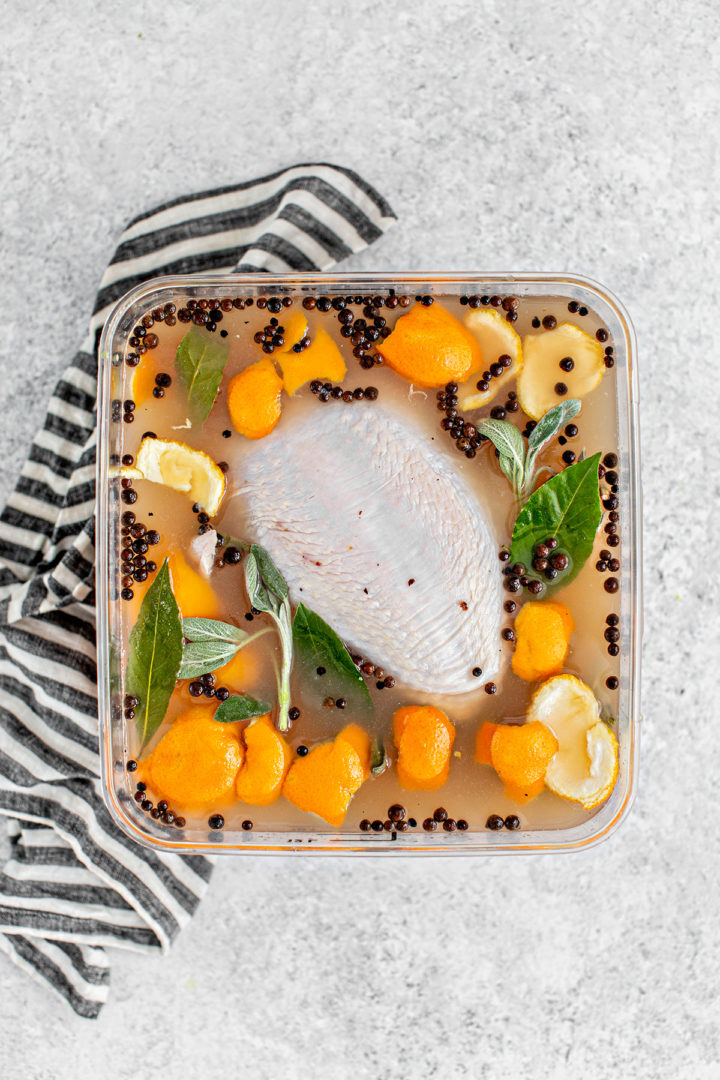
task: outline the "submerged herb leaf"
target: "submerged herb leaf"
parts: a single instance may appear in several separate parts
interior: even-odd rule
[[[564,585],[573,580],[591,554],[595,536],[602,517],[602,511],[598,483],[598,467],[601,455],[597,453],[584,461],[576,463],[548,480],[532,494],[516,519],[511,544],[511,561],[524,564],[528,568],[532,566],[534,547],[551,536],[558,540],[558,551],[568,554],[569,567],[558,574],[552,586]],[[528,570],[528,577],[537,576]]]
[[[263,583],[259,565],[254,549],[257,545],[253,545],[245,560],[244,567],[246,588],[250,604],[258,610],[271,613],[277,613],[278,605],[273,600],[269,592],[265,587]]]
[[[579,399],[570,398],[551,408],[538,422],[528,438],[528,451],[536,453],[573,418],[581,411],[581,403]]]
[[[220,704],[214,714],[214,719],[221,723],[239,722],[269,713],[271,706],[266,702],[258,700],[248,695],[232,695]]]
[[[507,458],[521,479],[523,474],[524,448],[522,437],[517,427],[509,421],[494,419],[487,419],[478,424],[478,432],[490,440],[498,451],[502,458]]]
[[[251,555],[255,558],[260,576],[266,589],[281,601],[288,597],[288,586],[269,554],[264,548],[254,543],[251,547]]]
[[[184,637],[190,642],[221,641],[242,644],[249,636],[245,631],[234,625],[218,620],[194,617],[192,618],[184,619],[182,625]]]
[[[321,665],[336,681],[337,689],[345,692],[348,696],[352,694],[364,705],[372,707],[372,701],[365,681],[353,662],[347,649],[333,629],[319,616],[301,603],[296,611],[293,623],[293,639],[297,655],[308,669],[314,670]]]
[[[128,655],[125,682],[125,692],[139,700],[135,710],[135,719],[141,750],[154,734],[165,715],[180,669],[183,652],[183,635],[179,609],[172,590],[168,563],[166,559],[142,601],[137,620],[129,636]]]
[[[198,641],[185,644],[178,679],[196,679],[205,674],[210,673],[232,660],[238,651],[239,645],[231,642],[217,640],[213,641]]]
[[[373,775],[380,775],[386,770],[388,763],[383,740],[377,735],[373,740],[371,745],[370,760],[370,770]]]
[[[216,399],[229,353],[229,346],[213,339],[207,331],[193,326],[184,336],[178,346],[175,359],[175,368],[186,389],[190,417],[194,423],[203,424],[207,418]]]
[[[289,730],[290,679],[293,657],[292,619],[287,584],[266,550],[259,545],[253,544],[245,559],[245,580],[250,604],[258,610],[268,613],[275,623],[280,636],[282,661],[277,673],[278,697],[278,710],[277,727],[282,732]]]
[[[528,447],[524,465],[523,494],[528,494],[532,491],[536,478],[535,463],[538,455],[550,440],[572,419],[581,411],[581,402],[577,399],[567,399],[551,409],[540,419],[528,438]]]

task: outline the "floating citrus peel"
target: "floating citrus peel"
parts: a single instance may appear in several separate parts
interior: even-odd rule
[[[470,372],[476,376],[458,388],[459,407],[463,412],[480,408],[490,403],[505,386],[520,373],[523,362],[522,340],[513,327],[506,319],[503,313],[494,308],[482,308],[471,311],[465,318],[464,324],[477,340],[482,356],[482,366]],[[500,357],[510,357],[510,364],[502,364],[502,373],[493,374],[492,369],[493,365],[501,363]],[[484,369],[491,375],[489,379],[478,379],[478,373]],[[487,381],[487,389],[481,389],[476,385]]]
[[[333,740],[313,747],[306,756],[297,758],[290,767],[282,788],[283,795],[294,805],[300,809],[317,815],[333,826],[342,826],[350,801],[370,774],[370,739],[363,729],[351,724],[345,727]]]
[[[218,511],[226,490],[226,479],[224,473],[209,455],[182,442],[145,437],[137,453],[133,476],[161,484],[188,495],[192,502],[200,505],[208,515],[214,516]],[[129,475],[129,471],[123,471],[122,475]]]
[[[517,380],[518,399],[524,412],[534,420],[539,420],[562,397],[580,399],[590,393],[600,382],[605,372],[603,345],[578,327],[567,323],[540,334],[526,336],[523,342],[523,364]],[[568,361],[572,363],[569,372],[559,365]],[[559,395],[557,387],[565,385],[564,394]]]
[[[455,728],[443,711],[432,706],[411,705],[402,707],[395,712],[393,719],[393,738],[398,751],[397,764],[397,775],[401,786],[408,790],[435,790],[444,784],[448,777],[450,756],[455,736]]]
[[[527,714],[526,723],[519,725],[484,723],[477,732],[475,758],[479,763],[492,765],[505,785],[506,794],[514,801],[526,802],[540,794],[545,787],[562,798],[579,803],[586,809],[594,809],[611,795],[618,773],[618,744],[615,735],[601,719],[598,703],[589,687],[573,675],[564,674],[548,679],[534,694]]]
[[[564,674],[550,679],[538,689],[532,699],[527,715],[529,720],[545,723],[553,732],[558,741],[558,751],[548,766],[545,775],[545,782],[548,788],[560,797],[580,803],[585,809],[594,809],[610,795],[618,777],[618,744],[616,736],[600,718],[599,705],[591,689],[574,675]]]
[[[386,364],[398,374],[419,387],[439,387],[451,380],[463,381],[474,370],[482,369],[483,359],[481,348],[472,333],[453,315],[436,301],[428,306],[417,302],[407,313],[398,319],[390,335],[376,345]]]
[[[574,629],[574,621],[570,612],[565,605],[552,601],[531,601],[524,604],[515,620],[516,645],[512,658],[512,671],[525,681],[538,681],[560,673],[568,653],[570,639]]]

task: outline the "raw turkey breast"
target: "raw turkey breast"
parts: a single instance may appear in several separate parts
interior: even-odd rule
[[[441,694],[457,694],[479,689],[472,667],[481,666],[485,682],[495,674],[499,666],[502,599],[496,546],[481,508],[460,472],[443,455],[428,447],[427,438],[377,406],[356,404],[352,408],[332,406],[272,435],[248,457],[242,493],[247,497],[251,538],[268,550],[288,582],[293,601],[305,603],[327,621],[351,650],[361,654],[415,690]]]

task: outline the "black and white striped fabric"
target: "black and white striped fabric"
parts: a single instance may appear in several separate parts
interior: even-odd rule
[[[275,272],[322,270],[379,238],[395,216],[386,201],[356,173],[330,164],[300,165],[254,181],[176,199],[134,219],[127,228],[101,283],[86,341],[58,383],[15,490],[0,518],[0,813],[8,817],[11,855],[0,876],[0,946],[15,962],[50,985],[82,1016],[96,1018],[109,991],[108,945],[143,950],[166,949],[195,910],[207,886],[212,866],[207,858],[157,854],[138,847],[112,823],[100,790],[97,717],[94,583],[96,352],[102,326],[115,301],[134,285],[157,275],[232,270]]]

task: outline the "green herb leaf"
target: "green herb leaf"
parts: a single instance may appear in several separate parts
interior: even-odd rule
[[[260,701],[248,695],[232,695],[220,704],[214,713],[214,719],[219,722],[226,723],[242,721],[270,713],[271,706],[266,702]]]
[[[249,635],[245,631],[234,625],[218,620],[193,617],[182,620],[183,636],[190,642],[219,641],[240,644],[245,642]]]
[[[377,735],[373,740],[371,745],[370,760],[370,770],[373,775],[380,775],[386,770],[388,763],[383,740]]]
[[[282,663],[277,673],[278,697],[278,710],[277,727],[282,733],[289,729],[290,679],[293,657],[292,619],[287,584],[266,550],[259,545],[253,544],[245,558],[245,580],[250,604],[258,610],[268,613],[276,624],[281,643]]]
[[[239,646],[230,642],[217,640],[215,641],[204,641],[190,642],[186,644],[183,651],[182,662],[178,676],[181,679],[196,679],[205,674],[212,672],[230,661],[237,653]]]
[[[527,454],[525,460],[523,484],[523,494],[527,494],[531,491],[536,479],[535,464],[538,455],[547,443],[572,419],[581,411],[581,402],[577,399],[567,399],[551,409],[542,417],[529,436]]]
[[[288,586],[267,551],[257,544],[253,544],[250,551],[257,563],[257,567],[265,588],[281,601],[288,597]]]
[[[128,655],[125,682],[125,692],[139,700],[135,710],[135,720],[141,749],[154,734],[165,715],[180,669],[183,651],[183,635],[179,610],[172,589],[167,558],[143,599],[137,620],[129,636]]]
[[[538,422],[528,438],[528,451],[536,453],[573,418],[581,411],[581,401],[577,399],[567,399],[548,411]]]
[[[517,476],[522,480],[525,453],[522,437],[516,426],[508,421],[493,419],[488,419],[478,424],[478,431],[492,442],[502,458],[508,459]]]
[[[258,610],[276,614],[279,606],[271,597],[263,582],[257,557],[254,549],[257,545],[253,545],[244,562],[245,582],[250,604]]]
[[[193,326],[185,335],[178,346],[175,359],[175,368],[186,389],[190,417],[194,423],[203,424],[207,418],[216,399],[229,353],[229,346],[212,338],[208,332]]]
[[[535,576],[531,569],[535,546],[551,536],[558,540],[558,551],[568,554],[569,566],[553,581],[553,586],[565,585],[573,580],[591,554],[595,536],[602,517],[602,511],[598,483],[598,467],[601,455],[597,453],[583,462],[576,463],[551,478],[532,494],[518,516],[514,527],[511,546],[511,561],[521,563],[528,567],[528,577]]]
[[[293,637],[296,653],[306,667],[313,670],[322,665],[335,681],[333,688],[336,693],[343,691],[348,696],[353,695],[360,704],[372,707],[372,701],[365,681],[353,662],[347,649],[333,629],[319,616],[301,603],[296,611],[293,623]]]

